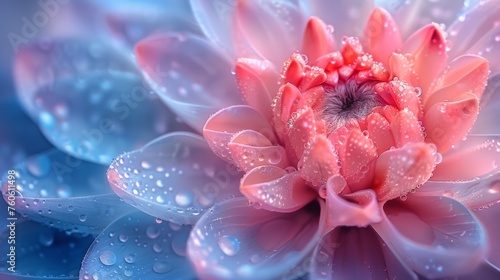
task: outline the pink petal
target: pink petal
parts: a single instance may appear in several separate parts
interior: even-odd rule
[[[423,143],[409,143],[402,147],[389,150],[381,154],[377,160],[376,164],[374,184],[374,188],[377,193],[379,201],[384,201],[407,195],[411,190],[416,188],[428,180],[431,175],[434,168],[434,152],[430,145]]]
[[[403,81],[393,81],[389,83],[389,91],[395,103],[396,107],[400,110],[407,110],[411,112],[419,119],[424,115],[421,109],[422,105],[420,99],[421,89],[412,86]]]
[[[298,112],[294,113],[290,119],[287,124],[288,129],[287,134],[291,147],[295,153],[296,157],[300,159],[304,152],[306,146],[311,143],[316,136],[316,127],[315,116],[311,108],[307,108]]]
[[[473,55],[465,55],[457,58],[450,63],[448,68],[444,75],[439,79],[432,89],[432,93],[427,100],[425,104],[424,110],[428,110],[433,105],[438,102],[455,99],[458,94],[465,92],[470,92],[476,95],[479,101],[480,100],[487,83],[489,71],[489,63],[485,58]]]
[[[245,172],[247,172],[256,167],[264,165],[273,165],[282,168],[288,167],[289,165],[285,149],[281,146],[272,144],[267,137],[253,130],[244,130],[234,135],[228,146],[232,156],[233,160],[239,168]]]
[[[380,223],[372,224],[372,226],[397,256],[416,272],[427,278],[438,278],[456,276],[473,270],[481,263],[487,244],[484,229],[472,213],[462,204],[452,199],[445,197],[426,197],[412,196],[405,202],[396,200],[386,203],[383,208],[382,219]]]
[[[306,185],[304,180],[301,178],[300,173],[296,171],[289,173],[283,169],[275,166],[260,166],[250,171],[242,178],[240,190],[251,202],[266,210],[280,212],[293,212],[303,207],[315,198],[316,194]]]
[[[242,103],[241,97],[238,93],[234,77],[231,73],[232,64],[227,57],[222,54],[219,49],[211,45],[200,37],[180,34],[163,34],[147,38],[139,42],[135,48],[138,63],[151,86],[171,109],[188,124],[200,131],[203,124],[211,114],[222,108],[232,105]],[[193,57],[193,53],[198,54]]]
[[[239,0],[236,5],[236,22],[241,27],[241,31],[243,35],[257,51],[267,59],[278,65],[279,65],[300,46],[299,36],[295,36],[297,32],[301,32],[305,25],[305,19],[300,9],[293,1],[281,0],[269,2],[263,1]]]
[[[381,62],[387,66],[388,59],[395,50],[402,48],[402,39],[399,30],[392,17],[388,12],[380,8],[375,8],[371,13],[366,25],[364,33],[364,41],[366,50],[373,55],[374,60]]]
[[[430,24],[417,31],[411,36],[407,40],[404,44],[403,52],[410,53],[414,56],[414,68],[416,72],[418,80],[417,85],[421,86],[424,102],[430,93],[429,88],[433,82],[441,73],[445,69],[447,60],[446,45],[444,33],[436,24]]]
[[[398,53],[393,53],[389,57],[388,62],[388,66],[392,78],[397,77],[401,80],[406,81],[409,85],[414,86],[418,86],[417,81],[417,77],[415,72],[412,66],[411,57]]]
[[[200,219],[191,232],[187,247],[187,252],[200,278],[205,279],[275,279],[291,272],[290,269],[295,267],[313,250],[320,238],[321,228],[318,212],[305,209],[289,214],[268,211],[251,207],[246,199],[234,199],[218,205]]]
[[[269,61],[265,61],[257,59],[239,58],[236,64],[236,77],[238,85],[243,97],[248,104],[258,110],[261,114],[271,120],[273,114],[271,104],[278,91],[278,73]]]
[[[466,51],[469,49],[498,24],[498,15],[500,12],[500,7],[496,1],[481,1],[476,7],[464,15],[455,20],[448,30],[448,38],[451,42],[451,49],[449,53],[450,58],[454,58],[468,52]]]
[[[286,84],[281,87],[279,92],[275,100],[275,104],[274,111],[276,117],[274,121],[285,123],[290,119],[291,115],[299,109],[301,104],[301,93],[294,85],[290,84]]]
[[[500,137],[472,136],[468,136],[467,138],[454,144],[454,147],[448,152],[444,154],[442,162],[437,165],[433,174],[432,180],[441,181],[458,181],[471,180],[477,177],[488,174],[498,168],[498,163],[500,163]]]
[[[434,143],[438,147],[438,151],[443,154],[449,150],[453,144],[466,135],[475,121],[479,112],[479,102],[477,96],[469,92],[465,92],[448,101],[439,102],[430,107],[425,113],[424,118],[424,124],[427,134],[426,141]]]
[[[331,33],[333,30],[329,29],[325,23],[322,20],[315,17],[311,17],[308,21],[306,27],[303,39],[301,52],[307,56],[309,61],[315,61],[319,57],[326,54],[333,52],[335,49],[335,41]]]
[[[423,142],[424,138],[421,126],[417,117],[410,111],[406,109],[400,111],[391,124],[391,130],[397,147],[401,147],[408,143],[415,142]]]
[[[358,129],[351,129],[342,148],[339,148],[339,157],[342,165],[341,174],[343,175],[352,191],[362,189],[367,187],[371,184],[373,177],[373,168],[372,163],[377,157],[377,152],[372,140],[368,138]]]
[[[484,227],[486,231],[488,239],[488,253],[486,258],[488,262],[495,266],[498,272],[500,269],[500,240],[498,237],[500,234],[500,225],[498,222],[498,218],[500,215],[500,202],[488,208],[474,211],[474,213],[478,219]]]
[[[327,187],[327,195],[326,199],[327,211],[326,222],[329,228],[333,229],[338,226],[350,226],[365,227],[373,223],[377,223],[381,221],[381,218],[378,205],[377,196],[373,190],[367,189],[348,194],[349,195],[337,195],[332,186],[332,180],[329,180]]]
[[[367,118],[367,129],[369,133],[369,136],[372,140],[374,144],[377,149],[377,154],[381,155],[380,154],[387,150],[391,147],[395,147],[395,143],[389,122],[383,116],[378,113],[371,113]]]
[[[332,176],[339,173],[338,159],[333,147],[328,139],[323,135],[318,135],[313,143],[311,143],[305,151],[299,164],[300,168],[300,172],[303,178],[314,186],[318,187],[326,184],[327,180]]]
[[[233,162],[234,161],[231,155],[228,145],[232,138],[235,134],[244,130],[253,130],[267,137],[272,143],[276,143],[276,139],[272,128],[266,119],[254,109],[252,107],[243,105],[238,105],[225,108],[210,117],[203,128],[203,135],[207,140],[209,145],[216,155],[229,162]]]
[[[319,280],[340,279],[410,279],[414,280],[418,279],[417,275],[403,263],[400,262],[372,228],[342,227],[338,227],[333,231],[324,236],[316,248],[313,255],[310,267],[310,275],[311,279]]]
[[[325,82],[327,78],[327,76],[322,68],[315,66],[311,67],[307,66],[306,65],[305,70],[302,74],[303,77],[299,86],[299,90],[302,92],[309,90],[315,87],[319,86]]]

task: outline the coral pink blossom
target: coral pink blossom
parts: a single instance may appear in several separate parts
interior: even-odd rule
[[[255,208],[267,210],[271,213],[298,213],[316,199],[321,207],[321,216],[310,224],[318,233],[308,237],[320,239],[309,272],[313,278],[329,278],[333,275],[368,278],[372,276],[414,278],[416,273],[430,278],[451,276],[472,271],[481,262],[485,252],[484,232],[476,219],[462,203],[473,208],[486,206],[499,200],[497,195],[471,200],[460,194],[466,188],[447,190],[425,186],[434,178],[446,178],[486,174],[496,168],[491,162],[479,163],[464,170],[454,170],[455,161],[465,158],[455,147],[470,130],[479,113],[479,104],[489,76],[489,61],[481,56],[464,54],[449,60],[445,31],[437,24],[428,24],[404,39],[391,15],[379,7],[370,13],[363,37],[342,37],[341,42],[334,42],[333,27],[312,16],[307,22],[299,49],[280,65],[271,59],[239,57],[236,66],[237,82],[247,104],[228,107],[211,116],[202,132],[214,152],[246,173],[241,181],[240,190]],[[215,268],[198,264],[201,242],[195,233],[189,247],[200,274],[224,277]],[[343,270],[340,266],[349,265],[352,269],[353,253],[369,264],[357,274]],[[389,271],[372,272],[371,266],[389,267]],[[373,260],[377,254],[385,256],[382,260]],[[279,242],[279,236],[268,237],[274,242]],[[241,7],[240,19],[248,9]],[[369,243],[355,243],[360,237]],[[458,192],[456,199],[448,198]]]

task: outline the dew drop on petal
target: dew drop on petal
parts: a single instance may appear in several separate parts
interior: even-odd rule
[[[180,191],[175,197],[175,202],[180,206],[187,206],[191,204],[193,199],[191,193],[190,193],[186,191]]]
[[[160,229],[158,227],[154,226],[150,226],[146,229],[146,233],[148,237],[152,239],[156,239],[160,234]]]
[[[172,270],[172,268],[167,262],[163,261],[157,261],[153,266],[153,271],[157,273],[162,274],[166,273]]]
[[[101,263],[108,266],[114,265],[116,262],[116,256],[112,251],[106,250],[101,253],[99,258],[100,258]]]
[[[126,262],[130,264],[134,263],[135,261],[135,255],[133,254],[129,254],[124,258],[125,262]]]
[[[225,236],[220,237],[218,241],[219,248],[227,255],[229,256],[233,256],[237,254],[239,252],[240,248],[240,242],[236,237],[227,235],[223,235]]]
[[[85,222],[87,219],[87,215],[83,214],[82,213],[79,217],[79,219],[81,222]]]

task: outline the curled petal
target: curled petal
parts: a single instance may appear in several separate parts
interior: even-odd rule
[[[23,216],[35,221],[73,233],[98,233],[114,220],[124,214],[134,210],[120,200],[107,185],[105,174],[106,166],[96,164],[84,161],[54,149],[30,157],[13,168],[15,172],[16,192],[15,209]],[[9,183],[12,179],[7,172],[2,178],[2,191],[3,197],[7,201],[9,194]]]
[[[273,143],[277,143],[272,128],[267,120],[258,112],[250,106],[240,105],[225,108],[209,118],[204,127],[203,133],[208,142],[210,147],[214,152],[215,154],[229,162],[233,162],[228,145],[232,138],[235,134],[244,130],[253,130],[263,135]]]
[[[238,191],[238,186],[240,173],[228,163],[221,160],[213,154],[203,138],[189,133],[171,133],[154,140],[142,148],[122,155],[111,164],[108,170],[108,180],[113,190],[126,202],[148,214],[166,220],[181,224],[192,224],[198,220],[201,213],[205,211],[215,203],[240,195]]]
[[[430,145],[423,143],[409,143],[402,147],[389,150],[381,154],[377,160],[376,164],[374,184],[374,188],[377,193],[379,201],[384,201],[407,195],[411,190],[416,188],[428,180],[431,175],[434,168],[434,151]]]
[[[460,93],[468,91],[477,96],[478,100],[481,100],[481,97],[486,86],[489,72],[489,63],[485,58],[473,55],[465,55],[457,58],[451,62],[448,69],[444,74],[437,82],[434,86],[433,92],[427,100],[425,104],[424,110],[428,110],[433,105],[438,102],[442,102],[448,100],[454,100]]]
[[[282,75],[285,85],[289,83],[295,86],[299,86],[299,84],[302,79],[302,75],[304,71],[306,65],[306,61],[305,61],[303,56],[295,52],[283,65]]]
[[[167,279],[190,279],[195,277],[192,267],[186,257],[186,244],[191,227],[167,222],[163,222],[141,212],[135,212],[119,218],[99,234],[85,256],[81,265],[80,279],[112,279],[117,277],[121,278],[121,274],[134,279],[149,279],[154,280]]]
[[[329,228],[334,228],[338,226],[350,226],[365,227],[371,224],[380,222],[381,218],[377,198],[377,196],[373,190],[368,189],[359,191],[345,195],[337,195],[332,186],[333,181],[329,179],[327,186],[327,192],[326,203],[328,210],[326,218],[326,222]]]
[[[288,167],[289,165],[285,149],[281,146],[272,144],[267,137],[253,130],[245,130],[236,134],[235,134],[228,146],[233,160],[239,168],[245,172],[247,172],[256,167],[264,165],[273,165],[282,168]]]
[[[319,222],[319,213],[310,209],[304,209],[291,213],[285,213],[271,212],[250,206],[245,198],[237,198],[217,205],[200,219],[193,229],[188,242],[188,254],[196,269],[198,276],[204,279],[274,279],[280,277],[299,264],[312,250],[320,238],[322,228]]]
[[[451,147],[451,146],[468,133],[475,121],[479,112],[479,102],[477,96],[467,92],[457,96],[456,99],[436,103],[425,112],[424,119],[424,124],[427,134],[426,141],[434,143],[437,146],[440,153],[446,153]]]
[[[242,103],[234,78],[231,74],[231,63],[220,51],[198,36],[181,34],[168,33],[149,37],[139,42],[135,48],[138,63],[151,87],[159,94],[162,99],[177,115],[194,128],[201,131],[205,120],[219,109],[232,105]],[[193,53],[198,54],[193,57]]]
[[[402,47],[402,38],[399,32],[399,30],[391,15],[386,11],[380,8],[375,8],[371,13],[365,28],[364,37],[365,48],[373,55],[374,60],[380,61],[386,65],[389,58],[393,52]]]
[[[252,170],[244,176],[241,182],[240,191],[253,203],[266,210],[280,212],[293,212],[309,203],[316,195],[305,183],[301,177],[299,172],[295,171],[290,173],[276,166],[261,166]]]
[[[414,66],[418,79],[418,84],[422,89],[424,102],[427,99],[430,93],[429,88],[433,82],[441,73],[445,68],[447,59],[446,48],[446,43],[444,33],[438,25],[434,24],[430,24],[417,31],[411,36],[407,40],[404,45],[403,51],[412,54],[414,58]]]
[[[480,264],[487,245],[484,229],[474,215],[462,204],[450,198],[445,197],[421,196],[413,196],[404,202],[395,200],[388,202],[383,206],[382,221],[371,225],[397,256],[416,272],[427,278],[439,278],[459,275],[473,270]]]
[[[411,85],[416,86],[418,85],[417,81],[417,76],[413,67],[413,63],[409,57],[405,55],[398,53],[394,53],[388,57],[388,66],[392,78],[397,77],[401,80],[405,81]]]
[[[314,186],[318,187],[326,184],[327,180],[332,176],[339,173],[338,159],[333,147],[328,139],[322,135],[318,135],[314,143],[313,143],[305,150],[301,160],[299,163],[300,168],[300,172],[304,179],[305,179]]]
[[[302,46],[302,53],[306,55],[309,61],[315,61],[319,57],[326,54],[333,52],[335,49],[335,41],[331,33],[333,30],[329,29],[325,23],[320,19],[315,17],[311,17],[308,21],[306,27],[303,39]]]
[[[251,106],[258,110],[261,114],[269,119],[272,119],[272,108],[270,105],[278,91],[278,73],[269,61],[265,61],[257,59],[253,59],[239,58],[236,64],[236,76],[239,88],[245,101]]]
[[[375,231],[369,227],[364,228],[352,227],[339,227],[324,236],[314,251],[312,259],[310,263],[310,273],[312,279],[325,280],[338,278],[341,279],[410,279],[414,280],[418,279],[417,275],[394,255],[384,242],[380,239]]]

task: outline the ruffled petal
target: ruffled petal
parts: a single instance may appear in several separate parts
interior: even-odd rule
[[[384,201],[400,197],[405,197],[411,190],[416,188],[428,180],[431,175],[434,168],[434,155],[435,151],[430,145],[423,143],[409,143],[400,148],[388,150],[380,155],[377,160],[376,165],[374,183],[374,189],[377,193],[379,201]]]
[[[320,239],[321,225],[319,221],[319,213],[310,209],[303,209],[289,214],[266,211],[262,209],[256,209],[244,198],[237,198],[217,205],[200,219],[193,229],[188,242],[188,254],[196,269],[198,275],[203,279],[274,279],[280,277],[298,264],[314,247]]]
[[[232,33],[233,27],[232,23],[235,11],[237,0],[233,0],[215,1],[216,2],[201,0],[190,0],[190,4],[194,15],[200,27],[208,38],[220,47],[225,49],[230,54],[234,53],[234,49],[232,37]]]
[[[403,263],[398,260],[384,242],[378,237],[376,232],[370,227],[365,228],[349,227],[339,227],[323,237],[319,244],[316,248],[312,257],[310,271],[311,279],[325,280],[334,279],[418,279],[417,275]]]
[[[327,191],[326,204],[328,211],[326,215],[326,223],[330,229],[340,226],[348,226],[365,227],[373,223],[377,223],[381,221],[381,218],[376,194],[372,189],[367,189],[344,195],[338,195],[335,190],[336,186],[332,186],[336,180],[332,177],[328,182],[327,187]]]
[[[333,52],[335,49],[335,43],[334,39],[332,35],[333,29],[329,28],[321,19],[315,17],[311,17],[307,22],[305,31],[302,43],[301,53],[305,54],[309,61],[314,61],[321,56]]]
[[[213,152],[221,158],[229,162],[235,162],[230,152],[231,152],[228,145],[234,135],[245,130],[253,130],[265,136],[272,143],[276,143],[276,141],[273,130],[267,119],[250,106],[240,105],[225,108],[210,117],[203,128],[203,134]]]
[[[442,162],[438,164],[433,174],[432,180],[441,181],[456,181],[473,180],[474,178],[482,176],[492,172],[497,169],[500,162],[500,137],[486,136],[475,136],[471,135],[455,144],[450,151],[443,155]]]
[[[430,93],[429,88],[433,82],[442,72],[445,69],[447,60],[446,44],[444,32],[440,27],[435,24],[430,24],[420,29],[407,39],[405,43],[404,42],[403,52],[412,54],[414,59],[414,67],[418,80],[417,84],[421,87],[424,101],[427,99]]]
[[[449,54],[450,58],[454,58],[463,54],[476,43],[486,34],[496,26],[498,19],[498,15],[500,12],[500,7],[496,1],[480,1],[476,6],[467,13],[458,17],[448,30],[448,40],[451,41],[451,48]]]
[[[278,84],[279,74],[274,68],[272,64],[268,61],[256,59],[240,58],[236,64],[236,76],[239,88],[246,103],[258,110],[261,114],[271,120],[273,114],[271,104],[272,101],[278,92]]]
[[[496,268],[498,274],[500,271],[500,239],[496,237],[498,237],[500,233],[500,227],[498,222],[498,218],[500,214],[500,202],[490,207],[474,211],[474,213],[478,219],[484,227],[486,231],[488,239],[488,253],[485,259]]]
[[[35,221],[73,233],[95,233],[99,232],[115,219],[120,216],[134,210],[129,206],[123,203],[111,190],[107,185],[105,175],[106,167],[78,159],[57,150],[50,151],[29,157],[26,161],[14,167],[15,195],[16,211],[23,216]],[[9,194],[9,183],[12,177],[7,173],[2,176],[2,194],[7,202]]]
[[[468,91],[477,96],[478,100],[481,100],[481,97],[486,86],[489,73],[489,62],[485,58],[474,55],[465,55],[457,58],[450,63],[445,73],[433,86],[432,93],[427,100],[423,110],[428,110],[433,105],[438,102],[455,99],[458,94]]]
[[[231,64],[227,57],[222,54],[214,47],[200,37],[180,34],[163,34],[147,38],[141,41],[136,45],[135,50],[138,62],[146,78],[152,87],[160,96],[163,100],[177,115],[194,128],[201,132],[204,123],[210,115],[227,106],[242,103],[241,97],[238,93],[234,77],[231,73]]]
[[[127,58],[126,53],[106,45],[98,41],[89,41],[81,39],[57,39],[47,43],[43,41],[36,41],[20,46],[15,58],[14,67],[14,76],[18,95],[21,102],[24,107],[31,115],[36,116],[37,112],[35,94],[40,88],[53,85],[55,81],[68,77],[78,77],[86,73],[104,72],[105,73],[138,73],[131,60]],[[76,85],[76,78],[73,81]]]
[[[472,213],[462,204],[450,198],[444,197],[421,197],[413,196],[404,202],[395,200],[386,203],[383,208],[382,221],[371,225],[397,256],[416,272],[427,278],[449,277],[459,275],[473,270],[481,263],[487,244],[484,229]]]
[[[10,229],[4,225],[2,220],[2,231],[0,234],[0,241],[4,244],[0,258],[2,265],[0,268],[0,278],[7,280],[23,280],[38,279],[59,280],[78,279],[78,272],[83,258],[93,239],[92,236],[87,236],[69,235],[64,232],[37,223],[32,221],[21,221],[17,220],[15,226],[15,239],[7,238],[12,235]],[[15,247],[14,253],[14,261],[10,264],[11,257],[7,254],[12,254],[10,251],[10,246]],[[13,264],[14,272],[7,270]],[[16,243],[8,243],[13,239]]]
[[[341,37],[346,35],[353,36],[357,36],[361,34],[363,30],[357,27],[362,25],[361,20],[365,20],[368,17],[374,6],[372,1],[356,0],[338,0],[333,3],[329,0],[315,0],[313,1],[309,1],[309,5],[311,10],[311,14],[323,20],[327,24],[333,26],[336,39],[340,41]]]
[[[305,25],[305,18],[299,6],[292,0],[262,1],[241,0],[237,2],[235,19],[238,26],[240,26],[242,34],[255,49],[259,53],[265,58],[279,65],[297,49],[300,45],[300,36],[295,35],[302,31]]]
[[[330,177],[340,173],[338,157],[330,141],[323,135],[318,135],[313,143],[310,144],[304,152],[299,163],[300,168],[300,172],[303,178],[315,187],[319,187],[325,185],[327,181]]]
[[[153,280],[168,279],[194,279],[195,275],[191,265],[186,257],[186,244],[191,227],[179,225],[159,220],[140,212],[136,212],[119,218],[99,234],[83,259],[80,275],[80,279],[149,279]]]
[[[316,194],[309,188],[301,177],[299,172],[295,171],[288,172],[278,167],[272,166],[260,166],[247,173],[241,180],[240,190],[256,207],[271,211],[282,212],[293,212],[303,207],[315,198]]]
[[[426,141],[434,143],[437,147],[439,152],[443,154],[451,149],[452,145],[467,134],[474,123],[479,112],[479,102],[477,96],[469,92],[465,92],[450,100],[436,103],[425,112],[424,119],[424,124],[427,134]]]
[[[381,62],[386,65],[391,54],[402,47],[402,38],[399,32],[399,29],[391,15],[386,11],[380,8],[375,8],[371,13],[366,25],[363,36],[365,48],[367,51],[373,55],[374,60]]]
[[[122,155],[115,160],[108,169],[108,180],[113,190],[126,202],[150,215],[181,224],[192,224],[198,220],[201,213],[205,211],[215,203],[240,195],[238,188],[240,173],[232,166],[216,157],[209,148],[203,138],[193,134],[185,133],[171,133],[154,140],[142,148]]]

